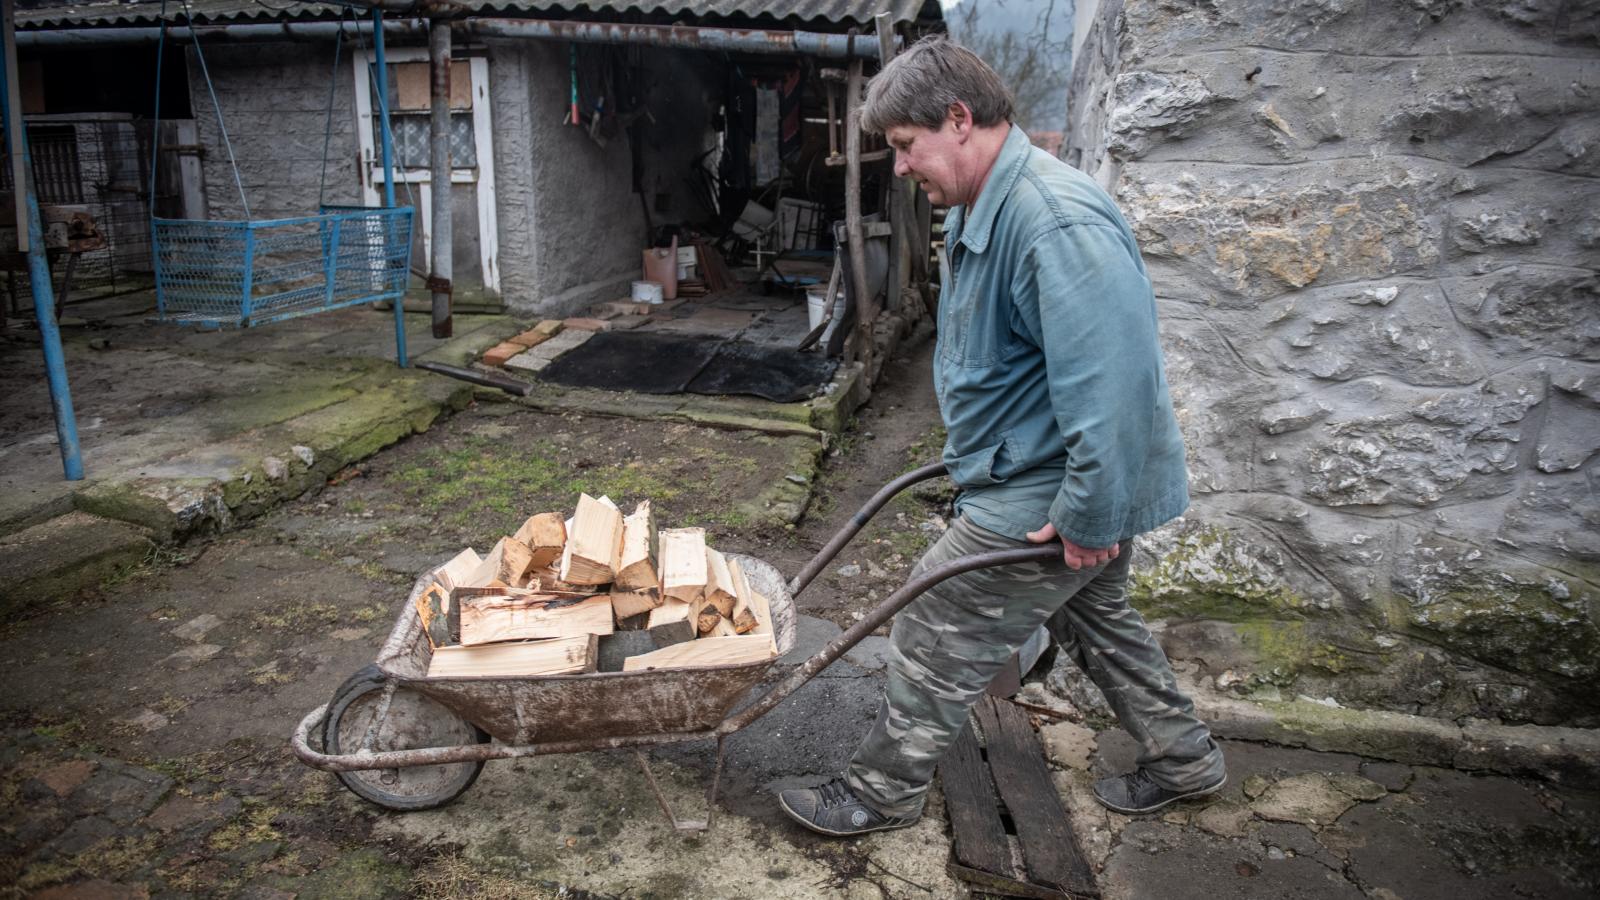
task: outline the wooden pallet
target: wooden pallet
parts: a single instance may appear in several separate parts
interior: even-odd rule
[[[1079,849],[1057,791],[1049,775],[1041,746],[1024,712],[1013,703],[983,695],[973,709],[978,733],[970,723],[939,765],[947,811],[955,837],[947,871],[983,891],[1012,896],[1039,898],[1100,897],[1093,873]]]

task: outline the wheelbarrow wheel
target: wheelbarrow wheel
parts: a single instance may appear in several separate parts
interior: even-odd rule
[[[488,743],[490,736],[443,705],[414,690],[398,685],[384,707],[389,682],[376,666],[368,666],[347,679],[334,694],[324,724],[324,746],[330,755],[358,752],[371,734],[369,749],[375,752]],[[471,786],[484,768],[483,761],[335,773],[345,786],[368,801],[393,811],[415,811],[438,807],[453,801]]]

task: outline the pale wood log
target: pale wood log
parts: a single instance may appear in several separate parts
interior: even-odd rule
[[[660,530],[661,581],[663,595],[692,604],[702,597],[707,580],[707,556],[703,528],[682,528]]]
[[[468,578],[467,583],[454,585],[458,587],[520,587],[524,585],[532,556],[531,550],[515,537],[503,537],[495,546]]]
[[[470,548],[466,548],[436,570],[439,582],[447,591],[458,586],[465,586],[472,573],[482,564],[482,558]]]
[[[635,512],[625,518],[623,543],[615,579],[616,587],[626,590],[634,591],[659,589],[658,530],[649,501],[642,501],[636,508]]]
[[[731,621],[725,617],[719,617],[717,621],[708,634],[713,637],[720,637],[736,635],[737,633]]]
[[[594,585],[610,583],[613,579],[621,548],[623,533],[622,516],[613,504],[582,493],[568,535],[561,562],[560,579],[568,583]]]
[[[491,676],[514,677],[581,673],[596,671],[598,635],[589,634],[580,636],[550,640],[467,646],[442,647],[434,651],[428,668],[428,677]]]
[[[726,558],[720,551],[707,547],[707,578],[705,588],[705,599],[724,617],[731,616],[737,599],[733,581]]]
[[[532,558],[530,568],[544,568],[559,560],[562,555],[567,536],[564,518],[558,512],[546,512],[529,517],[513,536],[530,548]]]
[[[657,646],[665,646],[694,639],[697,634],[697,623],[691,612],[690,604],[682,601],[669,599],[649,613],[647,628]]]
[[[736,601],[730,618],[737,633],[748,633],[755,629],[759,623],[754,614],[751,602],[752,590],[749,585],[747,577],[737,560],[728,560],[729,570],[734,584]]]
[[[531,570],[526,587],[538,593],[553,594],[569,594],[587,596],[597,593],[593,586],[572,584],[562,581],[557,570],[553,568]]]
[[[615,616],[618,621],[643,613],[647,613],[663,604],[664,599],[659,590],[629,591],[620,591],[613,589],[610,595]]]
[[[651,652],[625,659],[623,671],[637,671],[655,668],[680,668],[750,663],[769,659],[775,655],[771,643],[762,636],[734,635],[719,637],[708,637],[672,645]]]
[[[723,617],[715,606],[705,601],[700,601],[703,605],[696,615],[696,630],[699,635],[707,635],[712,633]]]
[[[600,595],[581,599],[553,597],[476,597],[463,600],[460,612],[460,644],[468,646],[507,641],[571,637],[587,634],[610,634],[615,630],[609,596]]]

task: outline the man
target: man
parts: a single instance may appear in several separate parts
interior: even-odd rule
[[[1179,516],[1188,504],[1184,450],[1165,382],[1153,293],[1131,231],[1110,198],[1086,176],[1035,148],[1011,120],[1012,102],[997,75],[973,53],[947,40],[923,40],[886,66],[869,84],[862,126],[885,134],[895,153],[895,175],[913,177],[935,204],[949,205],[934,382],[948,436],[943,457],[961,491],[957,520],[917,565],[920,571],[965,554],[1051,542],[1062,547],[1062,561],[982,570],[944,581],[913,602],[894,621],[886,693],[875,721],[843,776],[817,788],[781,792],[784,811],[812,830],[839,837],[910,825],[919,817],[937,762],[965,725],[970,707],[1013,654],[1041,624],[1098,686],[1139,747],[1138,770],[1094,785],[1100,803],[1123,814],[1150,813],[1176,800],[1213,793],[1226,782],[1222,753],[1178,687],[1163,651],[1125,599],[1132,537]]]

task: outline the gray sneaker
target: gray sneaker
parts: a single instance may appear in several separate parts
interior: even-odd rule
[[[782,791],[779,796],[780,805],[787,814],[805,827],[822,834],[840,837],[854,836],[875,831],[906,827],[915,823],[920,816],[902,817],[886,817],[862,803],[850,790],[842,778],[836,778],[815,788],[792,789]]]
[[[1187,791],[1175,791],[1162,787],[1154,781],[1145,769],[1141,768],[1133,772],[1097,781],[1092,789],[1097,800],[1108,809],[1126,815],[1140,815],[1154,812],[1176,801],[1209,795],[1221,789],[1226,782],[1225,772],[1214,784]]]

